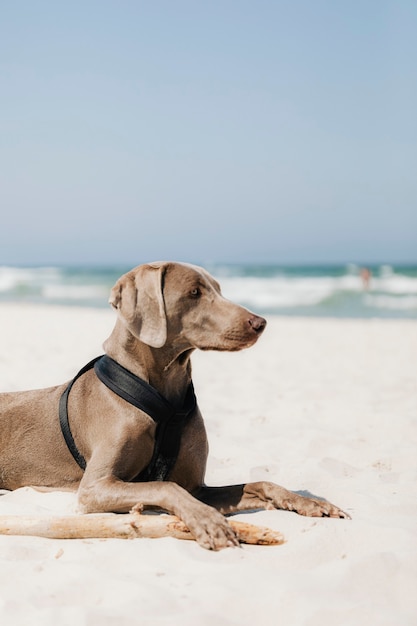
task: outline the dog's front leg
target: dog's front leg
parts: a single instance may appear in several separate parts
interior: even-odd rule
[[[107,476],[94,480],[90,480],[87,470],[80,484],[78,495],[79,505],[83,513],[114,512],[127,513],[135,507],[152,508],[161,508],[178,516],[186,525],[197,542],[204,548],[216,550],[239,545],[238,540],[233,530],[223,515],[214,508],[197,500],[184,489],[175,483],[171,482],[155,482],[133,483],[125,482],[113,476]]]
[[[320,517],[349,518],[350,516],[334,505],[324,500],[299,495],[271,482],[262,481],[253,483],[220,487],[208,487],[204,486],[194,493],[198,499],[225,514],[254,509],[281,509],[293,511],[305,516]]]

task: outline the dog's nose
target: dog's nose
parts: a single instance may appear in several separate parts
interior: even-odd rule
[[[253,315],[253,316],[249,318],[248,323],[249,321],[249,324],[256,333],[262,333],[267,323],[265,319],[259,316]]]

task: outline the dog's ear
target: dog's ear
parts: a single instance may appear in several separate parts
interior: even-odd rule
[[[165,265],[161,263],[141,265],[120,278],[111,291],[109,302],[118,312],[120,317],[127,325],[132,333],[141,341],[152,347],[159,348],[165,344],[167,335],[167,328],[165,310],[162,289],[162,283]]]

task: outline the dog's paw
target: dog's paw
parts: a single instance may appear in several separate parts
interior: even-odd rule
[[[234,531],[223,515],[211,507],[206,505],[201,505],[202,509],[196,514],[182,516],[183,520],[189,529],[194,538],[200,546],[206,549],[217,551],[226,548],[240,546],[239,541]]]
[[[350,516],[336,506],[327,501],[317,498],[302,496],[298,494],[292,494],[293,498],[289,498],[287,509],[296,512],[301,515],[312,517],[325,517],[350,519]]]
[[[301,515],[315,517],[326,517],[350,519],[349,515],[331,503],[323,499],[293,492],[271,482],[249,483],[245,489],[246,493],[249,498],[248,503],[252,502],[266,509],[279,509],[293,511]]]

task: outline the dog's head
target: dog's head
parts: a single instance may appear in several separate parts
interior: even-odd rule
[[[118,312],[119,316],[136,338],[154,348],[162,348],[169,339],[170,343],[180,349],[194,348],[233,351],[248,347],[257,341],[267,322],[239,305],[233,303],[223,297],[218,282],[203,268],[183,263],[163,262],[156,262],[139,266],[120,278],[112,289],[109,302]]]

